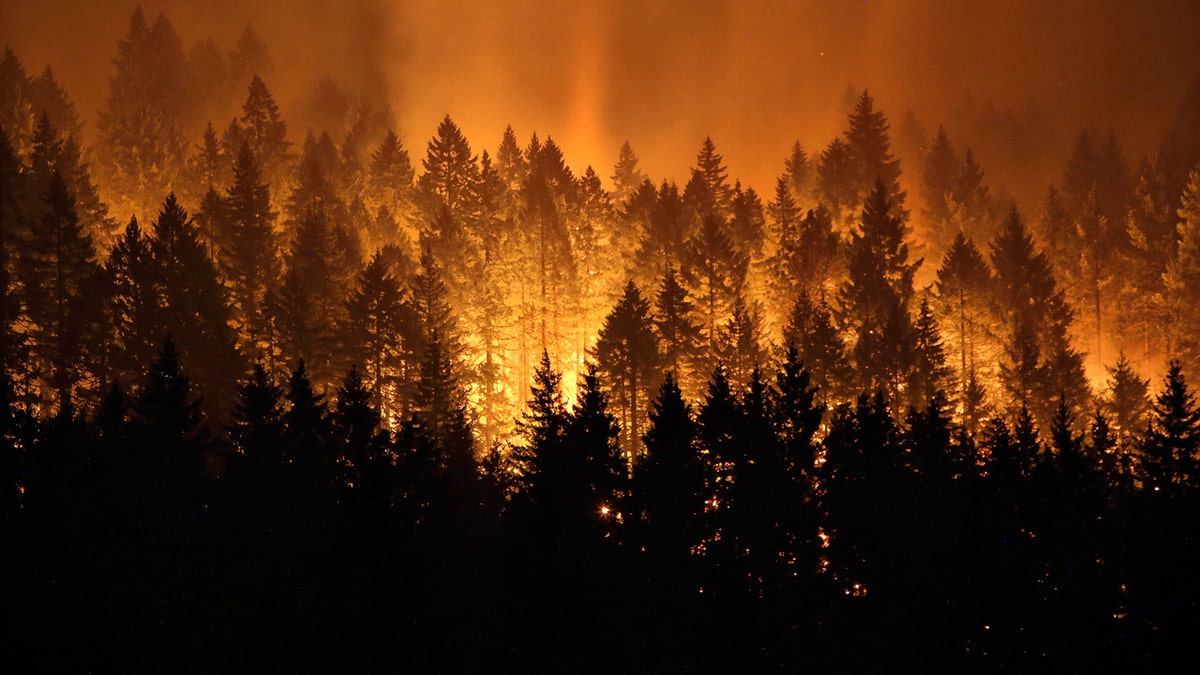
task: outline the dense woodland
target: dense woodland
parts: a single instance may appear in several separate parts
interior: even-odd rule
[[[414,162],[387,108],[363,101],[297,143],[268,87],[268,47],[248,28],[229,55],[206,38],[187,51],[165,16],[150,24],[138,9],[117,49],[109,99],[87,148],[78,111],[49,68],[32,77],[10,49],[0,58],[0,511],[6,538],[4,632],[19,656],[52,671],[88,665],[101,670],[351,670],[417,662],[453,669],[501,666],[758,670],[790,665],[952,669],[1138,666],[1182,650],[1200,621],[1200,410],[1187,378],[1200,372],[1200,84],[1182,94],[1177,121],[1154,153],[1132,164],[1114,135],[1082,131],[1062,175],[1033,214],[991,194],[983,163],[941,129],[900,169],[885,115],[867,91],[857,92],[843,134],[812,155],[796,142],[771,193],[763,195],[731,178],[712,139],[703,139],[686,184],[645,176],[627,142],[607,179],[591,167],[576,176],[555,140],[506,130],[494,152],[476,152],[448,115]]]

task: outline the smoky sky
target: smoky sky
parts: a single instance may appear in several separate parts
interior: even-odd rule
[[[224,50],[231,49],[244,26],[251,22],[270,48],[278,69],[268,81],[298,142],[307,124],[304,102],[320,79],[331,80],[351,94],[389,102],[404,142],[419,156],[441,117],[448,113],[461,125],[476,150],[495,148],[507,123],[525,140],[533,131],[556,138],[576,171],[591,163],[607,178],[621,142],[629,139],[650,176],[684,181],[704,136],[711,134],[732,175],[767,193],[794,139],[815,154],[845,125],[843,95],[849,85],[869,89],[894,126],[910,110],[931,135],[943,123],[955,138],[957,115],[969,101],[991,102],[1001,111],[1038,110],[1047,121],[1041,160],[1060,170],[1078,130],[1115,131],[1133,164],[1161,138],[1186,87],[1200,72],[1194,46],[1200,23],[1200,2],[1123,2],[1016,0],[935,2],[916,0],[757,2],[738,0],[638,2],[432,0],[339,2],[183,0],[141,3],[149,21],[163,11],[188,46],[208,35]],[[125,35],[133,4],[68,0],[0,2],[0,40],[12,46],[32,74],[49,64],[73,97],[90,130],[105,98],[117,40]],[[1039,180],[1055,180],[1049,168],[1032,174]],[[961,124],[960,144],[973,142]]]

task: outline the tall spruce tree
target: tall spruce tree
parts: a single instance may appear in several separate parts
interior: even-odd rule
[[[631,281],[626,284],[623,295],[605,319],[596,341],[595,356],[599,370],[613,392],[616,405],[620,410],[621,446],[627,460],[633,465],[641,453],[642,423],[650,397],[648,393],[654,389],[658,372],[658,346],[651,319],[649,303],[643,299],[637,286]]]
[[[1197,462],[1200,451],[1200,410],[1197,406],[1194,394],[1188,386],[1179,361],[1172,361],[1163,382],[1163,387],[1153,403],[1150,424],[1144,440],[1142,449],[1144,466],[1149,479],[1155,487],[1172,491],[1182,488],[1195,488],[1198,480]]]
[[[909,307],[913,292],[913,277],[921,261],[910,262],[908,257],[907,230],[901,214],[896,211],[883,181],[877,180],[874,189],[864,204],[860,226],[851,236],[848,246],[848,277],[841,287],[838,296],[842,321],[855,338],[853,352],[860,388],[864,390],[888,389],[893,392],[907,371],[906,354],[911,353]]]
[[[61,409],[70,406],[75,387],[86,374],[80,367],[85,348],[87,321],[91,309],[84,304],[88,285],[96,280],[99,272],[91,239],[83,230],[76,213],[74,199],[62,177],[54,171],[45,192],[40,194],[41,206],[37,216],[30,223],[27,244],[21,248],[17,266],[17,277],[21,283],[23,304],[31,325],[28,335],[35,372],[40,372],[48,403],[57,405]]]
[[[165,330],[176,338],[180,354],[191,366],[195,383],[204,399],[205,411],[211,419],[218,420],[233,400],[234,384],[227,375],[244,371],[243,359],[236,349],[236,338],[231,325],[232,314],[227,291],[219,277],[216,265],[201,239],[198,227],[172,194],[166,198],[153,225],[153,232],[149,245],[157,276]]]

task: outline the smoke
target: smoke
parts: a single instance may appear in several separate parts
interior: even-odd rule
[[[1132,164],[1152,148],[1165,130],[1187,84],[1197,75],[1193,36],[1200,23],[1200,5],[1159,0],[1137,3],[1021,0],[952,3],[906,0],[783,2],[669,0],[657,2],[412,0],[403,4],[373,0],[323,3],[170,0],[142,5],[149,19],[163,11],[188,46],[207,35],[228,51],[246,24],[253,23],[279,65],[268,81],[297,140],[313,121],[312,100],[318,81],[331,81],[350,101],[362,98],[390,103],[403,139],[418,156],[442,115],[451,114],[477,149],[495,148],[507,123],[523,138],[534,132],[556,138],[576,171],[591,163],[607,178],[621,141],[630,140],[650,175],[683,181],[705,136],[713,137],[733,176],[768,192],[794,139],[816,154],[845,126],[839,106],[848,83],[870,90],[893,124],[893,141],[902,118],[910,111],[930,136],[944,123],[957,147],[973,145],[990,178],[1017,195],[1036,195],[1057,178],[1078,130],[1116,131]],[[49,63],[73,97],[90,130],[104,102],[116,41],[125,34],[132,5],[79,0],[0,4],[0,41],[10,44],[33,73]],[[998,116],[1041,117],[1036,138],[988,139],[976,113],[990,101]],[[1015,141],[1026,167],[999,167],[1015,158],[996,156]],[[902,158],[911,180],[917,157]]]

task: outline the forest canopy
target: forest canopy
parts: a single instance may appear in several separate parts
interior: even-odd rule
[[[966,668],[1108,663],[1183,647],[1200,548],[1200,411],[1192,389],[1200,364],[1200,82],[1179,93],[1177,112],[1151,152],[1134,157],[1110,127],[1073,130],[1068,160],[1031,208],[990,177],[1017,173],[1022,156],[990,156],[938,124],[927,136],[911,111],[899,118],[867,89],[849,88],[838,133],[821,145],[791,144],[771,185],[743,184],[727,165],[719,137],[699,136],[685,175],[650,175],[629,140],[612,149],[612,165],[574,168],[549,128],[471,140],[450,114],[415,138],[384,99],[350,100],[328,82],[324,125],[300,129],[280,102],[273,46],[248,25],[228,51],[207,37],[188,46],[167,17],[135,9],[115,47],[105,102],[86,141],[84,118],[50,66],[36,76],[10,47],[0,59],[0,506],[20,553],[2,569],[30,609],[5,613],[36,646],[60,618],[99,633],[60,663],[152,671],[180,660],[202,670],[227,664],[205,642],[232,639],[248,665],[369,669],[388,640],[399,640],[419,663],[562,665],[600,648],[588,638],[623,624],[644,632],[595,659],[712,666],[698,650],[724,638],[723,665],[943,665]],[[329,615],[350,615],[315,663],[300,646]],[[505,623],[506,611],[529,616],[545,647]],[[479,649],[453,654],[454,636],[469,631]],[[876,635],[879,651],[858,652],[855,636]],[[261,618],[270,646],[244,636]]]

